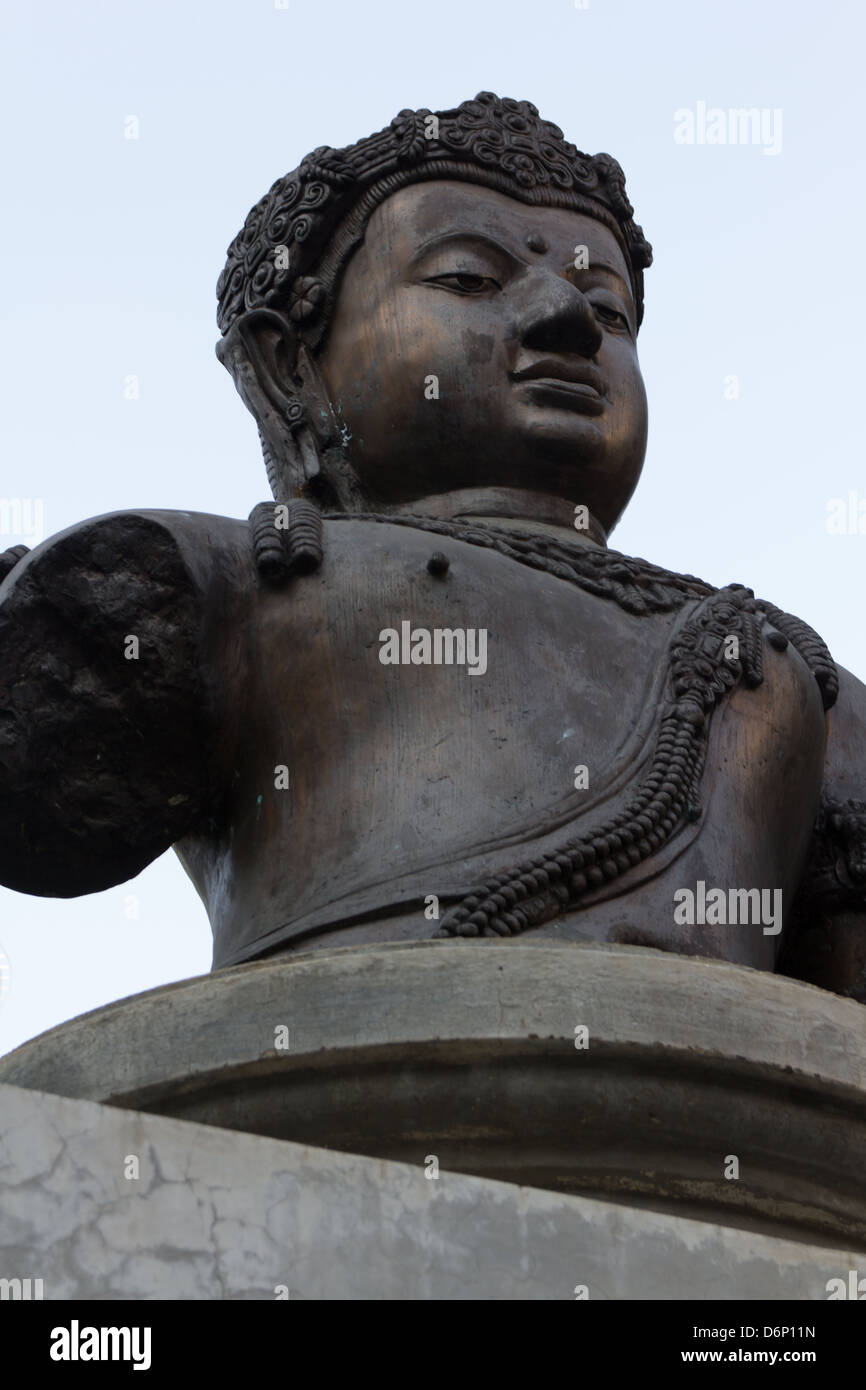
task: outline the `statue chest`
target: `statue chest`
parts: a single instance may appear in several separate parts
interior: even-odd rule
[[[610,939],[634,907],[639,919],[655,893],[650,938],[690,950],[666,908],[679,881],[795,890],[821,783],[824,729],[818,686],[795,650],[767,652],[766,677],[757,690],[725,680],[698,754],[662,725],[676,700],[719,679],[718,645],[726,620],[724,601],[706,632],[699,617],[708,607],[698,594],[665,611],[636,615],[611,598],[476,545],[411,529],[354,522],[330,525],[322,569],[279,590],[259,592],[245,630],[239,736],[228,744],[233,895],[216,909],[230,937],[254,943],[319,939],[350,919],[393,921],[396,938],[432,933],[419,908],[429,893],[453,902],[487,879],[602,834],[601,852],[575,868],[584,901],[558,916],[578,933]],[[655,799],[643,811],[634,800],[655,776]],[[626,835],[602,838],[606,825],[637,826]],[[676,800],[691,778],[694,788],[678,811]],[[778,943],[761,937],[762,951]]]
[[[351,547],[348,524],[330,538],[322,570],[263,600],[250,638],[249,697],[269,729],[269,742],[291,765],[298,794],[308,806],[325,795],[337,800],[346,821],[389,825],[389,834],[412,844],[429,844],[429,837],[461,843],[469,830],[491,834],[521,827],[528,816],[563,814],[579,792],[589,803],[639,758],[657,714],[666,678],[665,657],[678,616],[667,614],[639,618],[550,574],[538,572],[491,550],[402,528],[367,526],[364,551]],[[430,573],[432,556],[448,562],[444,573]]]

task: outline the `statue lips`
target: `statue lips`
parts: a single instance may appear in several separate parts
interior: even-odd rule
[[[586,361],[574,362],[556,358],[544,358],[511,373],[512,380],[519,383],[526,382],[534,388],[535,393],[544,397],[551,403],[592,415],[602,414],[605,406],[606,383],[596,368]]]

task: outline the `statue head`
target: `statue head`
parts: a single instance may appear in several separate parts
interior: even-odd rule
[[[643,274],[652,252],[633,216],[621,168],[610,155],[582,155],[529,103],[483,94],[447,112],[402,111],[385,130],[344,149],[318,148],[254,207],[230,249],[218,286],[219,355],[257,421],[271,487],[277,501],[307,495],[339,511],[411,509],[414,500],[479,488],[521,489],[587,506],[607,532],[616,523],[640,475],[646,444],[646,401],[635,346],[643,311]]]

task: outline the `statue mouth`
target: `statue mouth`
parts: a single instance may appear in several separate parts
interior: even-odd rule
[[[561,405],[589,414],[601,414],[605,407],[606,383],[595,367],[584,361],[579,363],[553,358],[544,358],[510,374],[513,381],[533,388],[533,394],[551,403]]]

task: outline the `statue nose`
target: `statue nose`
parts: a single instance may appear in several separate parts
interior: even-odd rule
[[[534,279],[534,284],[526,286],[526,311],[520,327],[519,336],[523,346],[530,349],[577,353],[588,358],[594,357],[602,346],[603,334],[591,305],[582,292],[561,275],[547,274]]]

